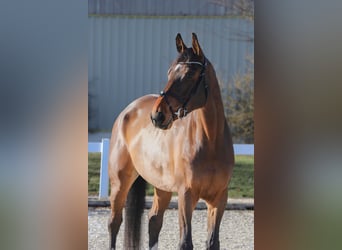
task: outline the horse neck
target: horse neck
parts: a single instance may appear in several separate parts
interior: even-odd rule
[[[222,101],[221,94],[218,82],[215,71],[210,63],[207,70],[206,79],[209,89],[207,101],[204,107],[200,108],[197,112],[201,122],[200,128],[203,132],[203,136],[207,138],[208,141],[213,141],[218,142],[223,139],[224,128],[225,124],[225,120],[224,109]]]

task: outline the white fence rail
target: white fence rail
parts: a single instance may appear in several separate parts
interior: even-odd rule
[[[108,197],[108,186],[109,182],[108,171],[108,166],[109,144],[109,139],[105,138],[100,142],[89,142],[88,145],[88,152],[100,152],[101,154],[100,180],[99,187],[99,198],[104,198]],[[233,144],[235,155],[254,155],[254,144]]]
[[[108,197],[108,186],[109,182],[108,171],[108,165],[109,145],[109,139],[106,138],[101,140],[103,141],[98,143],[92,142],[88,143],[88,152],[100,152],[101,154],[101,162],[100,173],[99,192],[99,198],[104,198]]]

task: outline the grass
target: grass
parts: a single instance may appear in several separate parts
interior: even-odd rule
[[[229,185],[229,197],[235,198],[254,197],[254,156],[236,156],[236,162],[232,178]],[[99,182],[100,162],[100,153],[88,153],[88,195],[98,195]],[[148,185],[147,190],[147,195],[153,195],[153,186]]]
[[[99,186],[99,179],[100,167],[100,163],[101,153],[88,153],[88,195],[93,195],[98,194]]]
[[[235,166],[233,171],[233,175],[232,177],[228,188],[229,192],[229,197],[236,198],[243,198],[247,197],[254,198],[254,156],[236,156],[235,161]]]

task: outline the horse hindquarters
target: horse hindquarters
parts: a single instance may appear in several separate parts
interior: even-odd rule
[[[111,192],[110,196],[111,210],[111,214],[109,219],[108,226],[110,240],[109,245],[110,243],[109,249],[115,249],[117,233],[118,233],[120,226],[122,222],[122,211],[125,205],[126,199],[131,186],[138,176],[137,172],[136,172],[129,156],[128,152],[123,144],[116,137],[114,132],[113,135],[109,155],[110,153],[109,160],[108,169],[110,181],[110,186]]]
[[[124,207],[127,195],[130,187],[133,181],[130,180],[132,179],[123,179],[119,181],[112,182],[112,177],[111,180],[111,193],[110,197],[111,209],[111,214],[108,222],[108,226],[110,241],[110,248],[108,249],[115,249],[116,243],[116,238],[122,222],[122,211]]]
[[[124,249],[140,249],[140,240],[141,218],[143,211],[145,203],[145,190],[146,182],[140,176],[134,183],[129,193],[125,187],[122,192],[113,193],[110,198],[111,204],[111,215],[109,221],[108,227],[110,236],[110,249],[115,249],[116,242],[116,238],[122,221],[122,212],[125,202],[127,195],[127,200],[125,212],[125,226],[124,245]]]

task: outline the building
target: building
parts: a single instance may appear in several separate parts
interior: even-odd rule
[[[151,93],[159,93],[166,84],[169,65],[176,57],[175,37],[177,33],[181,33],[185,43],[191,46],[191,33],[195,32],[206,56],[213,64],[223,89],[227,84],[231,84],[235,75],[244,73],[250,65],[246,57],[254,55],[254,23],[249,19],[240,15],[239,11],[233,8],[235,1],[217,0],[133,0],[129,1],[119,0],[89,0],[89,52],[88,56],[89,116],[89,130],[110,130],[118,114],[132,101],[138,97]]]

